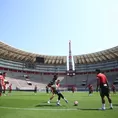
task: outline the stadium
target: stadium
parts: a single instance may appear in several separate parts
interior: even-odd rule
[[[12,90],[14,90],[10,96],[7,90],[5,96],[1,97],[0,105],[1,113],[5,114],[6,111],[9,112],[9,110],[13,112],[16,110],[19,118],[22,116],[24,118],[29,116],[37,118],[38,116],[37,110],[42,117],[49,117],[44,113],[46,112],[52,117],[56,117],[50,114],[50,111],[54,111],[54,114],[65,111],[70,111],[68,116],[68,112],[61,115],[63,117],[67,116],[70,117],[70,113],[75,117],[76,117],[74,113],[79,113],[78,110],[81,112],[81,116],[84,117],[85,116],[84,112],[87,111],[89,115],[89,117],[93,116],[91,111],[98,111],[99,103],[95,100],[99,101],[98,96],[98,92],[97,94],[94,92],[93,96],[88,97],[88,89],[86,89],[87,85],[92,84],[95,91],[96,85],[96,78],[95,69],[98,68],[102,70],[102,72],[106,74],[109,82],[110,88],[113,83],[118,90],[118,46],[105,50],[98,52],[87,54],[81,55],[77,55],[73,56],[74,63],[75,69],[73,70],[71,57],[71,44],[69,41],[69,47],[70,49],[68,58],[65,56],[53,56],[36,54],[17,49],[13,47],[2,42],[0,42],[0,71],[8,73],[5,79],[6,85],[6,91],[8,88],[9,84],[12,84]],[[67,104],[62,101],[63,106],[57,107],[56,104],[56,98],[53,99],[51,104],[48,104],[47,101],[48,100],[47,95],[51,95],[51,93],[47,94],[45,93],[46,89],[46,85],[50,82],[55,74],[57,74],[61,84],[60,89],[65,95],[68,99],[69,103]],[[117,114],[117,95],[112,95],[115,102],[114,107],[114,116],[118,115]],[[37,95],[33,93],[35,85],[38,89]],[[73,106],[75,100],[79,101],[78,106]],[[104,113],[97,113],[103,118]],[[107,114],[112,114],[113,115],[112,111],[108,111]],[[69,71],[67,68],[67,62],[69,65]],[[71,92],[73,87],[75,88],[73,93]],[[19,110],[21,113],[23,110],[23,115],[19,114]],[[15,114],[10,116],[15,118]],[[7,117],[9,113],[5,115]],[[32,112],[33,116],[32,114],[28,112]],[[106,116],[109,117],[109,115]]]
[[[96,118],[114,118],[118,117],[118,14],[118,0],[0,0],[0,118]]]
[[[72,63],[70,63],[69,70],[67,70],[67,59],[69,59],[65,56],[52,56],[35,54],[23,51],[12,47],[2,42],[0,42],[1,49],[0,54],[0,68],[1,72],[7,72],[7,75],[6,80],[10,83],[12,83],[12,86],[15,91],[16,87],[17,89],[22,90],[33,90],[35,85],[37,85],[40,92],[41,91],[45,90],[45,88],[47,84],[52,78],[54,74],[58,74],[61,85],[62,90],[72,90],[70,89],[75,86],[76,90],[85,90],[85,85],[88,84],[92,84],[96,87],[96,79],[95,69],[98,68],[102,69],[103,72],[107,74],[108,79],[111,85],[115,83],[117,88],[118,78],[118,46],[102,51],[83,55],[79,55],[73,56],[74,60],[75,70],[72,71]],[[72,74],[72,76],[68,75]]]

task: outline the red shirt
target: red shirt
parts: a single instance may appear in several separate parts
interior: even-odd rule
[[[112,89],[115,89],[115,87],[116,86],[112,85]]]
[[[60,83],[58,82],[56,82],[57,89],[59,86],[60,88]]]
[[[10,85],[9,88],[10,92],[12,89],[12,85]]]
[[[4,78],[1,74],[0,76],[0,84],[3,85],[4,85]]]
[[[92,85],[88,85],[89,90],[93,90],[93,86]]]
[[[100,73],[98,74],[97,75],[98,80],[99,78],[100,85],[103,84],[107,84],[107,78],[104,74]]]

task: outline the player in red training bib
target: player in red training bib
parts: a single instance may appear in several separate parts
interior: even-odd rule
[[[87,86],[89,90],[89,96],[93,94],[93,88],[92,84],[90,84]]]
[[[3,86],[2,84],[3,89],[3,93],[6,97],[5,91],[6,93],[6,83],[4,81],[7,73],[5,72],[4,71],[2,75],[3,77]]]
[[[35,85],[34,90],[35,96],[37,92],[37,85]]]
[[[112,84],[111,88],[113,92],[113,94],[116,94],[116,88],[114,84]]]
[[[72,89],[72,93],[76,92],[75,91],[75,87],[73,85]]]
[[[0,71],[0,96],[2,96],[2,89],[4,78],[3,79],[3,75]]]
[[[9,92],[8,91],[9,95],[12,91],[12,84],[10,84],[8,88]]]
[[[105,74],[101,73],[100,69],[96,69],[97,77],[97,86],[96,91],[98,91],[98,86],[100,90],[100,94],[102,102],[102,110],[105,110],[106,109],[105,104],[105,96],[106,96],[110,104],[110,109],[113,109],[112,102],[112,101],[109,94],[110,93],[109,88],[108,82],[107,78]]]

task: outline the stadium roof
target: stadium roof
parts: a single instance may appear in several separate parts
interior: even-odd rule
[[[9,60],[17,61],[26,62],[30,62],[34,63],[36,59],[36,57],[44,57],[45,62],[43,63],[48,64],[54,64],[59,65],[66,64],[67,61],[67,57],[65,56],[55,56],[43,55],[27,52],[17,49],[13,47],[2,42],[0,42],[0,58],[1,58]],[[100,62],[104,61],[113,60],[118,60],[118,46],[105,50],[98,52],[88,54],[78,55],[73,56],[74,58],[75,65],[76,64],[87,64]]]

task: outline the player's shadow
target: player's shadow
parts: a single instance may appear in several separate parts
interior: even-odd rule
[[[39,104],[34,107],[57,107],[55,103],[56,102],[51,102],[51,104],[48,104],[47,102],[43,102]]]
[[[56,105],[51,105],[53,104],[49,105],[51,104],[40,104],[35,106],[36,107],[56,107]]]
[[[89,111],[104,111],[104,110],[96,108],[78,108],[78,110]],[[112,110],[110,109],[105,109],[108,110]]]
[[[118,104],[113,104],[113,106],[118,106]]]
[[[96,108],[78,108],[78,110],[82,110],[89,111],[95,111],[99,109]]]

